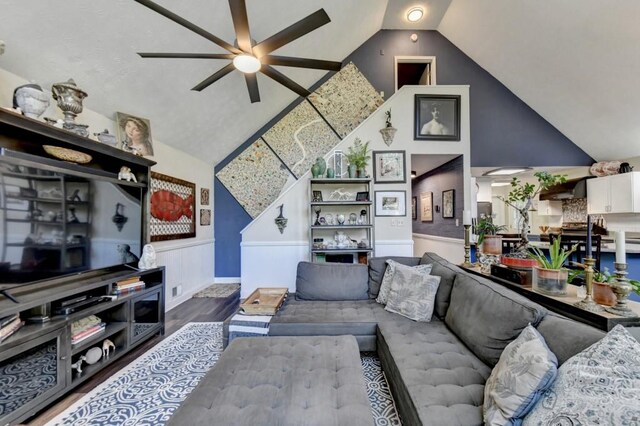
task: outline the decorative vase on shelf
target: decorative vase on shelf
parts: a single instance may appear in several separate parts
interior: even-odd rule
[[[58,107],[63,111],[64,117],[65,127],[75,128],[75,117],[83,111],[83,99],[87,97],[87,93],[79,88],[78,87],[73,79],[70,79],[66,82],[62,82],[52,85],[52,91],[53,97],[57,102]]]
[[[357,169],[356,173],[356,177],[358,178],[362,178],[366,177],[366,173],[365,169]]]
[[[319,176],[324,176],[325,172],[327,168],[326,162],[324,158],[320,157],[319,156],[316,160],[315,164],[318,165],[319,169]]]
[[[314,163],[311,168],[312,177],[314,178],[318,178],[320,175],[320,166],[316,163]]]
[[[327,168],[326,175],[326,177],[331,179],[334,178],[335,178],[335,172],[333,168]]]
[[[356,177],[357,169],[355,164],[349,164],[348,169],[348,174],[349,178],[354,178]]]
[[[532,281],[534,290],[547,295],[556,296],[562,296],[567,294],[568,274],[568,270],[564,269],[557,270],[535,267],[533,270],[533,276]]]
[[[30,118],[37,119],[48,107],[50,103],[49,97],[38,84],[26,84],[16,88],[14,92],[13,103],[13,107],[19,107],[24,115]]]

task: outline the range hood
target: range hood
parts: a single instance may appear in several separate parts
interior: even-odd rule
[[[586,182],[589,178],[584,176],[584,178],[569,180],[565,183],[556,185],[540,192],[539,199],[542,200],[561,200],[579,198],[587,198],[587,186]]]

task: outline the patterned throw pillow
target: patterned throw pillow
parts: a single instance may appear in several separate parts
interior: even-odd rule
[[[391,287],[391,283],[393,279],[396,269],[398,265],[403,267],[412,268],[426,275],[430,274],[432,268],[432,264],[419,265],[412,267],[407,266],[393,260],[387,260],[387,266],[383,278],[381,282],[379,293],[376,301],[381,304],[386,304],[388,299],[389,292]]]
[[[544,339],[533,326],[528,325],[517,338],[506,346],[485,385],[483,413],[485,425],[519,425],[526,414],[530,412],[540,398],[543,392],[553,384],[557,374],[557,358],[549,349]]]
[[[402,315],[413,320],[423,322],[430,322],[433,313],[435,302],[435,298],[441,277],[429,275],[413,267],[398,264],[395,268],[387,303],[385,310]]]
[[[556,381],[543,395],[533,410],[524,420],[524,425],[636,425],[640,423],[640,344],[622,325],[616,325],[603,339],[566,361],[559,369]]]

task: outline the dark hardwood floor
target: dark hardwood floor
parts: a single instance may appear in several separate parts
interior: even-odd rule
[[[222,322],[236,311],[239,306],[239,290],[228,298],[192,298],[181,304],[167,313],[165,320],[165,335],[152,338],[135,349],[97,374],[67,395],[52,405],[47,409],[37,414],[24,424],[31,426],[41,426],[45,424],[107,379],[151,348],[189,322]]]

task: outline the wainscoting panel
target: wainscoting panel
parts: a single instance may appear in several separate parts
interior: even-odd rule
[[[247,298],[257,287],[288,287],[290,292],[294,292],[295,288],[297,264],[301,261],[309,261],[309,246],[307,241],[284,241],[280,242],[241,242],[241,298]]]
[[[375,257],[394,256],[413,256],[413,251],[414,241],[410,240],[375,240]]]
[[[205,240],[180,245],[174,243],[170,245],[162,246],[154,244],[157,256],[158,266],[166,266],[166,287],[165,302],[167,311],[187,300],[196,292],[214,283],[214,240]],[[179,288],[178,294],[173,296],[173,288]]]
[[[436,253],[452,263],[459,264],[464,261],[464,240],[452,238],[413,233],[413,240],[414,244],[413,249],[414,256],[421,256],[426,252],[432,252]]]

